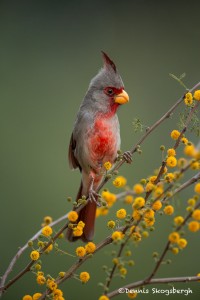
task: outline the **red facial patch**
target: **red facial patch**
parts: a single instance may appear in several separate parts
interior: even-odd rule
[[[119,88],[111,87],[108,87],[104,88],[104,93],[107,95],[111,97],[115,97],[114,96],[119,94],[122,93],[122,92],[124,88],[124,87]]]

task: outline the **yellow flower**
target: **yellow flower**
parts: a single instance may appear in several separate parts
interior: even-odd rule
[[[194,93],[194,99],[198,101],[200,101],[200,90],[196,90]]]
[[[100,296],[98,300],[109,300],[109,298],[107,296],[103,295],[101,296]]]
[[[44,274],[44,272],[40,271],[38,271],[37,274],[37,276],[43,276]]]
[[[174,218],[174,223],[177,225],[181,225],[183,223],[184,219],[182,216],[178,216]]]
[[[169,241],[172,243],[177,243],[180,238],[180,236],[178,232],[172,232],[168,237]]]
[[[122,219],[124,219],[126,217],[126,213],[127,214],[125,209],[119,209],[116,213],[117,218]]]
[[[189,92],[185,94],[185,96],[184,101],[187,106],[191,106],[193,102],[193,98],[192,93]]]
[[[144,213],[144,217],[147,218],[153,218],[155,214],[155,212],[151,209],[147,209]]]
[[[64,277],[66,273],[62,271],[60,273],[59,271],[59,275],[62,279]]]
[[[134,190],[135,194],[140,194],[144,192],[144,187],[140,184],[135,184],[133,187],[133,192]]]
[[[171,138],[175,140],[177,140],[179,138],[180,134],[181,133],[177,130],[173,130],[171,133]]]
[[[113,258],[113,261],[112,259],[113,264],[118,265],[119,263],[119,259],[117,258]]]
[[[191,199],[187,199],[189,200],[187,201],[190,206],[194,206],[196,204],[196,200],[193,198],[189,198]]]
[[[45,216],[44,218],[44,222],[46,225],[50,224],[53,220],[52,221],[52,217],[48,216]]]
[[[45,251],[45,253],[47,253],[48,254],[51,250],[52,252],[53,247],[53,243],[52,245],[51,243]]]
[[[200,194],[200,183],[197,183],[195,186],[194,191],[199,194]]]
[[[192,232],[197,232],[199,229],[199,223],[196,221],[191,221],[188,225],[188,229]]]
[[[109,161],[104,163],[104,167],[106,170],[110,170],[112,166],[112,165]]]
[[[109,208],[115,203],[117,198],[115,194],[111,193],[108,191],[103,191],[102,194],[102,198],[106,201]]]
[[[81,246],[76,248],[76,252],[77,256],[82,257],[85,255],[86,251],[84,247]]]
[[[117,176],[113,182],[113,185],[116,187],[120,187],[120,188],[125,186],[127,182],[126,178],[122,176],[118,176],[118,178]]]
[[[115,226],[115,221],[111,220],[109,221],[108,221],[107,225],[108,227],[113,229]]]
[[[184,137],[182,137],[181,140],[182,143],[186,145],[188,144],[188,139]]]
[[[32,296],[28,295],[25,295],[22,300],[32,300],[33,299]]]
[[[53,292],[53,299],[57,300],[61,300],[61,298],[59,298],[63,296],[63,292],[59,289],[56,288]]]
[[[55,290],[57,288],[57,284],[53,279],[52,281],[51,279],[47,281],[47,285],[50,290]]]
[[[146,226],[150,227],[154,225],[155,221],[155,218],[153,217],[144,217],[144,221],[146,225]]]
[[[200,209],[195,209],[192,215],[192,218],[198,221],[200,221]]]
[[[173,247],[171,250],[173,254],[178,254],[179,252],[179,248],[177,247]]]
[[[166,161],[167,166],[172,168],[176,166],[177,164],[177,159],[173,156],[169,156]]]
[[[95,249],[96,251],[96,246],[93,242],[89,242],[85,245],[85,249],[87,253],[94,253]]]
[[[137,242],[141,241],[141,237],[142,238],[140,233],[138,232],[133,232],[132,235],[133,240]]]
[[[84,283],[88,282],[90,278],[90,274],[87,272],[81,272],[79,276],[80,280]]]
[[[47,237],[51,235],[53,232],[52,228],[51,227],[47,225],[48,226],[43,227],[42,230],[42,234]]]
[[[169,183],[173,181],[175,179],[175,175],[172,173],[167,173],[165,176],[165,180]]]
[[[200,167],[200,163],[197,161],[195,161],[191,163],[190,168],[193,170],[198,170]]]
[[[135,209],[137,209],[143,207],[145,204],[145,199],[142,197],[136,197],[133,203],[132,207]]]
[[[111,238],[112,236],[112,240],[120,240],[124,237],[123,236],[122,232],[118,231],[114,231],[116,232],[113,232]]]
[[[151,176],[149,179],[150,182],[153,183],[154,183],[157,177],[158,176]]]
[[[167,215],[172,215],[174,213],[174,209],[173,206],[169,205],[167,205],[164,209],[164,213]]]
[[[75,222],[78,218],[78,213],[75,211],[70,211],[67,216],[70,222]]]
[[[152,205],[152,209],[156,211],[160,210],[162,207],[162,202],[159,200],[155,201]]]
[[[196,153],[196,152],[195,148],[193,144],[189,145],[186,145],[184,148],[184,154],[190,157],[193,157]]]
[[[140,210],[134,209],[133,212],[132,216],[134,220],[138,221],[139,220],[140,220],[142,216],[142,212],[138,211]]]
[[[133,299],[137,297],[137,292],[129,292],[128,294],[128,298]]]
[[[35,293],[33,296],[33,300],[37,300],[43,295],[40,293]]]
[[[177,243],[180,248],[182,249],[186,247],[187,245],[187,240],[183,238],[182,238],[180,239],[179,239]]]
[[[154,191],[154,196],[156,197],[160,196],[163,192],[164,191],[162,186],[157,186]]]
[[[73,235],[76,236],[81,236],[83,233],[83,228],[80,226],[78,226],[74,228],[73,231]]]
[[[149,192],[153,190],[155,186],[153,183],[149,182],[146,184],[145,191],[148,192]]]
[[[35,264],[34,266],[37,271],[41,270],[41,265],[39,264]]]
[[[35,261],[39,259],[40,255],[40,253],[38,251],[34,250],[30,253],[30,258]]]
[[[131,204],[133,201],[133,196],[129,195],[128,195],[125,197],[125,201],[123,201],[127,204]]]
[[[85,227],[85,223],[83,221],[79,221],[77,226],[82,227],[80,228],[84,228]]]
[[[120,269],[120,274],[122,275],[126,275],[127,273],[127,269],[123,267],[121,268]]]
[[[167,150],[167,153],[168,157],[173,156],[177,155],[176,154],[176,151],[172,148],[171,148]]]
[[[44,276],[42,275],[38,275],[36,279],[38,284],[40,285],[44,285],[46,282],[46,280]]]

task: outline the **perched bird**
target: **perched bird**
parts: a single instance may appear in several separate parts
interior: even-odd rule
[[[67,237],[70,241],[74,241],[80,238],[84,241],[90,241],[93,239],[96,210],[98,203],[98,195],[96,191],[101,182],[103,177],[103,173],[105,173],[104,164],[106,162],[114,163],[117,156],[117,152],[120,148],[120,131],[118,118],[116,113],[120,105],[127,103],[129,101],[129,97],[127,93],[124,89],[124,85],[114,63],[106,53],[102,52],[103,60],[103,67],[91,81],[89,87],[78,112],[71,137],[68,154],[69,164],[72,169],[78,168],[82,174],[81,184],[75,201],[79,200],[83,195],[89,198],[87,205],[80,210],[78,221],[82,221],[86,224],[83,230],[83,234],[79,237],[73,236],[73,230],[68,228],[67,233]],[[126,155],[125,159],[130,160],[130,155]]]

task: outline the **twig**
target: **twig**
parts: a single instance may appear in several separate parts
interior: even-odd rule
[[[171,241],[168,241],[162,253],[162,254],[157,262],[155,267],[149,276],[145,281],[145,282],[149,282],[155,275],[159,268],[166,254],[169,249],[171,243],[169,242]],[[190,212],[186,217],[181,225],[178,226],[175,231],[180,231],[180,229],[184,226],[187,221],[191,216],[193,212]],[[200,208],[200,203],[198,203],[195,207],[196,210],[199,206]],[[182,188],[185,188],[189,185],[183,185],[184,187]],[[200,175],[199,176],[200,178]]]
[[[192,282],[199,281],[200,279],[198,276],[187,276],[183,277],[176,277],[162,278],[158,278],[152,279],[148,282],[145,282],[145,280],[141,280],[133,283],[128,284],[107,294],[107,297],[110,299],[123,293],[125,293],[132,289],[143,286],[153,284],[163,284],[167,283],[184,282]]]
[[[37,233],[30,238],[24,245],[25,246],[20,247],[16,254],[15,255],[12,259],[4,274],[1,278],[0,291],[0,298],[2,294],[2,292],[1,288],[4,287],[5,282],[9,274],[12,272],[13,268],[17,261],[24,252],[29,246],[28,245],[28,241],[33,241],[37,239],[40,235],[42,231],[42,229],[40,229]],[[61,221],[66,220],[67,216],[67,214],[66,214],[62,216],[61,217],[54,221],[50,224],[48,225],[52,227],[60,223]]]

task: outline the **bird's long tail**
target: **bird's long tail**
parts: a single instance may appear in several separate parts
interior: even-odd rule
[[[85,242],[90,241],[93,239],[94,234],[94,230],[96,214],[96,210],[97,206],[95,202],[93,201],[89,201],[86,206],[83,207],[79,213],[79,216],[77,221],[75,222],[77,223],[80,221],[84,222],[85,225],[83,229],[83,233],[81,236],[77,237],[73,235],[73,230],[68,228],[66,236],[69,241],[73,242],[79,239],[81,239]],[[76,199],[76,201],[82,197],[82,195],[86,195],[83,190],[83,186],[82,181],[81,182],[78,193]]]

